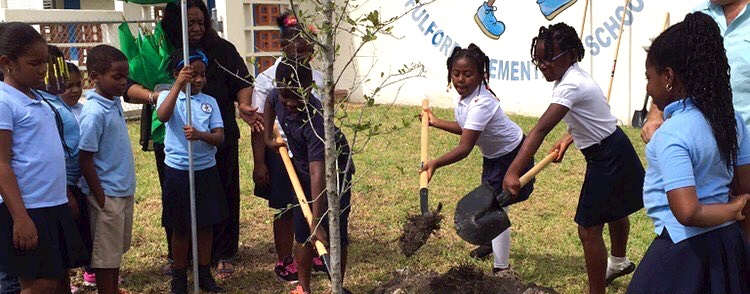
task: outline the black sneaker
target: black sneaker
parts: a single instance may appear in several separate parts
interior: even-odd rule
[[[626,266],[622,266],[618,269],[614,269],[610,272],[608,269],[607,275],[605,279],[606,285],[608,285],[614,281],[616,279],[623,276],[633,273],[636,268],[635,264],[633,262],[629,262]]]
[[[470,257],[476,259],[483,259],[489,256],[493,253],[492,251],[492,247],[483,245],[484,246],[479,246],[470,252]]]
[[[314,273],[328,273],[328,270],[323,261],[321,257],[314,257],[312,261],[312,268]]]
[[[287,256],[281,261],[277,262],[276,267],[275,265],[274,271],[279,279],[285,282],[294,283],[298,282],[297,264],[293,257]]]

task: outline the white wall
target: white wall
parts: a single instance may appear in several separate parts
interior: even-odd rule
[[[43,1],[41,0],[7,0],[7,8],[12,9],[43,9]]]
[[[81,9],[88,10],[114,10],[115,8],[115,4],[114,2],[118,0],[80,0],[81,8]]]
[[[398,98],[394,97],[399,85],[389,88],[375,100],[379,103],[389,103],[396,99],[396,103],[417,105],[427,96],[433,105],[451,107],[453,92],[446,93],[447,79],[446,59],[455,43],[465,47],[474,42],[491,57],[491,87],[498,95],[506,112],[538,116],[542,114],[548,105],[553,84],[546,81],[530,62],[530,47],[532,38],[537,35],[539,27],[564,21],[580,31],[585,0],[579,0],[550,22],[543,16],[535,0],[510,1],[506,0],[497,0],[496,17],[506,24],[506,32],[497,40],[488,39],[480,30],[474,20],[477,9],[484,1],[480,0],[462,1],[439,1],[414,11],[396,23],[394,33],[402,38],[379,38],[358,60],[359,75],[363,75],[374,64],[373,73],[395,71],[405,64],[420,62],[428,68],[427,78],[403,82]],[[631,0],[632,19],[627,16],[611,98],[613,114],[628,124],[633,111],[641,108],[645,94],[644,64],[646,55],[643,47],[650,44],[649,38],[656,36],[662,29],[666,11],[672,12],[672,23],[682,20],[685,14],[705,0],[666,1],[662,0]],[[589,11],[584,38],[587,51],[581,66],[592,74],[606,94],[608,88],[624,1],[611,0],[601,1],[592,0],[593,12]],[[380,10],[384,18],[402,14],[416,6],[413,0],[390,0],[386,1],[369,1],[360,11]]]

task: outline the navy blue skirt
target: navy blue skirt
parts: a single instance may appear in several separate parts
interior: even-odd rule
[[[79,233],[70,210],[66,204],[57,206],[34,209],[27,209],[27,213],[36,226],[38,237],[38,245],[34,250],[22,251],[15,248],[13,244],[13,221],[6,204],[2,203],[0,207],[0,272],[26,279],[60,279],[65,277],[68,269],[76,268],[88,265],[89,255]]]
[[[348,220],[351,209],[351,187],[349,190],[343,191],[339,202],[340,212],[339,216],[340,234],[341,246],[349,246],[348,229]],[[308,242],[310,237],[310,228],[306,219],[299,205],[295,205],[293,211],[293,219],[295,231],[295,241],[301,244]],[[310,184],[308,179],[303,179],[302,185],[308,202],[312,199],[310,195]],[[352,172],[347,175],[341,174],[339,176],[339,187],[343,186],[342,185],[341,181],[346,180],[347,186],[351,186]],[[328,214],[321,220],[320,227],[324,228],[327,234],[329,231],[329,227]],[[295,204],[299,203],[295,195]],[[310,203],[310,207],[312,210],[312,203]]]
[[[643,208],[643,188],[645,172],[640,160],[628,137],[618,126],[614,133],[597,144],[581,150],[587,162],[586,173],[579,200],[574,222],[584,227],[589,227],[607,223],[621,219]]]
[[[283,209],[294,203],[294,191],[290,179],[280,155],[278,153],[268,148],[265,151],[265,163],[267,167],[269,175],[269,181],[268,186],[260,186],[256,184],[254,190],[254,194],[257,196],[268,200],[268,207],[275,209]]]
[[[505,155],[492,159],[485,157],[483,159],[483,166],[481,179],[483,183],[489,184],[498,196],[503,191],[502,183],[509,167],[517,155],[523,143],[523,139],[520,144],[511,152]],[[521,189],[518,196],[504,205],[506,206],[527,200],[532,192],[535,179],[533,179],[523,187]],[[534,166],[534,160],[533,159],[527,163],[522,173],[522,176],[524,174]]]
[[[627,290],[627,294],[739,294],[750,293],[750,248],[744,240],[744,235],[738,224],[735,223],[682,241],[674,245],[666,230],[652,242],[636,271]]]
[[[182,231],[189,230],[191,222],[190,205],[189,178],[188,171],[175,169],[165,165],[164,176],[164,185],[162,189],[162,226],[173,230]],[[223,222],[228,217],[228,209],[217,167],[215,166],[202,170],[194,171],[197,224],[197,228],[206,228]]]

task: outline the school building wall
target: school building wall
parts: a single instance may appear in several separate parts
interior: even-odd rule
[[[393,103],[418,106],[424,98],[430,99],[431,105],[451,107],[455,91],[446,92],[447,84],[446,60],[455,44],[465,47],[474,42],[491,58],[491,87],[501,100],[503,109],[509,113],[540,116],[549,104],[553,83],[548,83],[530,62],[531,39],[538,34],[539,27],[561,22],[567,23],[580,32],[586,0],[558,1],[547,2],[576,2],[550,21],[541,12],[536,0],[509,1],[497,0],[495,16],[506,25],[506,31],[496,40],[490,39],[481,31],[474,18],[483,0],[459,1],[440,0],[422,7],[413,0],[368,1],[359,11],[380,10],[382,16],[387,17],[409,13],[395,24],[394,33],[398,38],[381,37],[364,51],[357,63],[357,75],[362,76],[367,73],[394,72],[404,64],[421,63],[426,66],[427,74],[425,78],[410,80],[390,87],[375,99],[379,103]],[[662,30],[666,11],[671,13],[671,24],[681,21],[693,8],[707,0],[631,0],[630,10],[626,19],[610,103],[614,115],[625,124],[629,124],[634,110],[641,109],[645,94],[645,46]],[[625,0],[591,0],[583,37],[586,54],[581,66],[593,76],[603,90],[607,94],[623,9]],[[375,81],[365,84],[365,93],[372,91]]]

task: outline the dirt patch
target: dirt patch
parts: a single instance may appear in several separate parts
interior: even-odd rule
[[[477,294],[559,294],[554,289],[542,287],[532,284],[524,283],[511,276],[497,277],[484,274],[474,266],[468,265],[463,265],[452,268],[441,276],[434,272],[416,273],[408,269],[393,272],[393,279],[372,290],[369,294],[405,294],[418,293],[423,294],[428,293]]]
[[[401,235],[398,240],[402,255],[409,257],[414,254],[424,245],[431,235],[440,229],[440,224],[444,217],[444,216],[440,214],[441,206],[440,206],[431,213],[426,215],[419,214],[415,215],[408,215],[406,224],[405,224]]]

